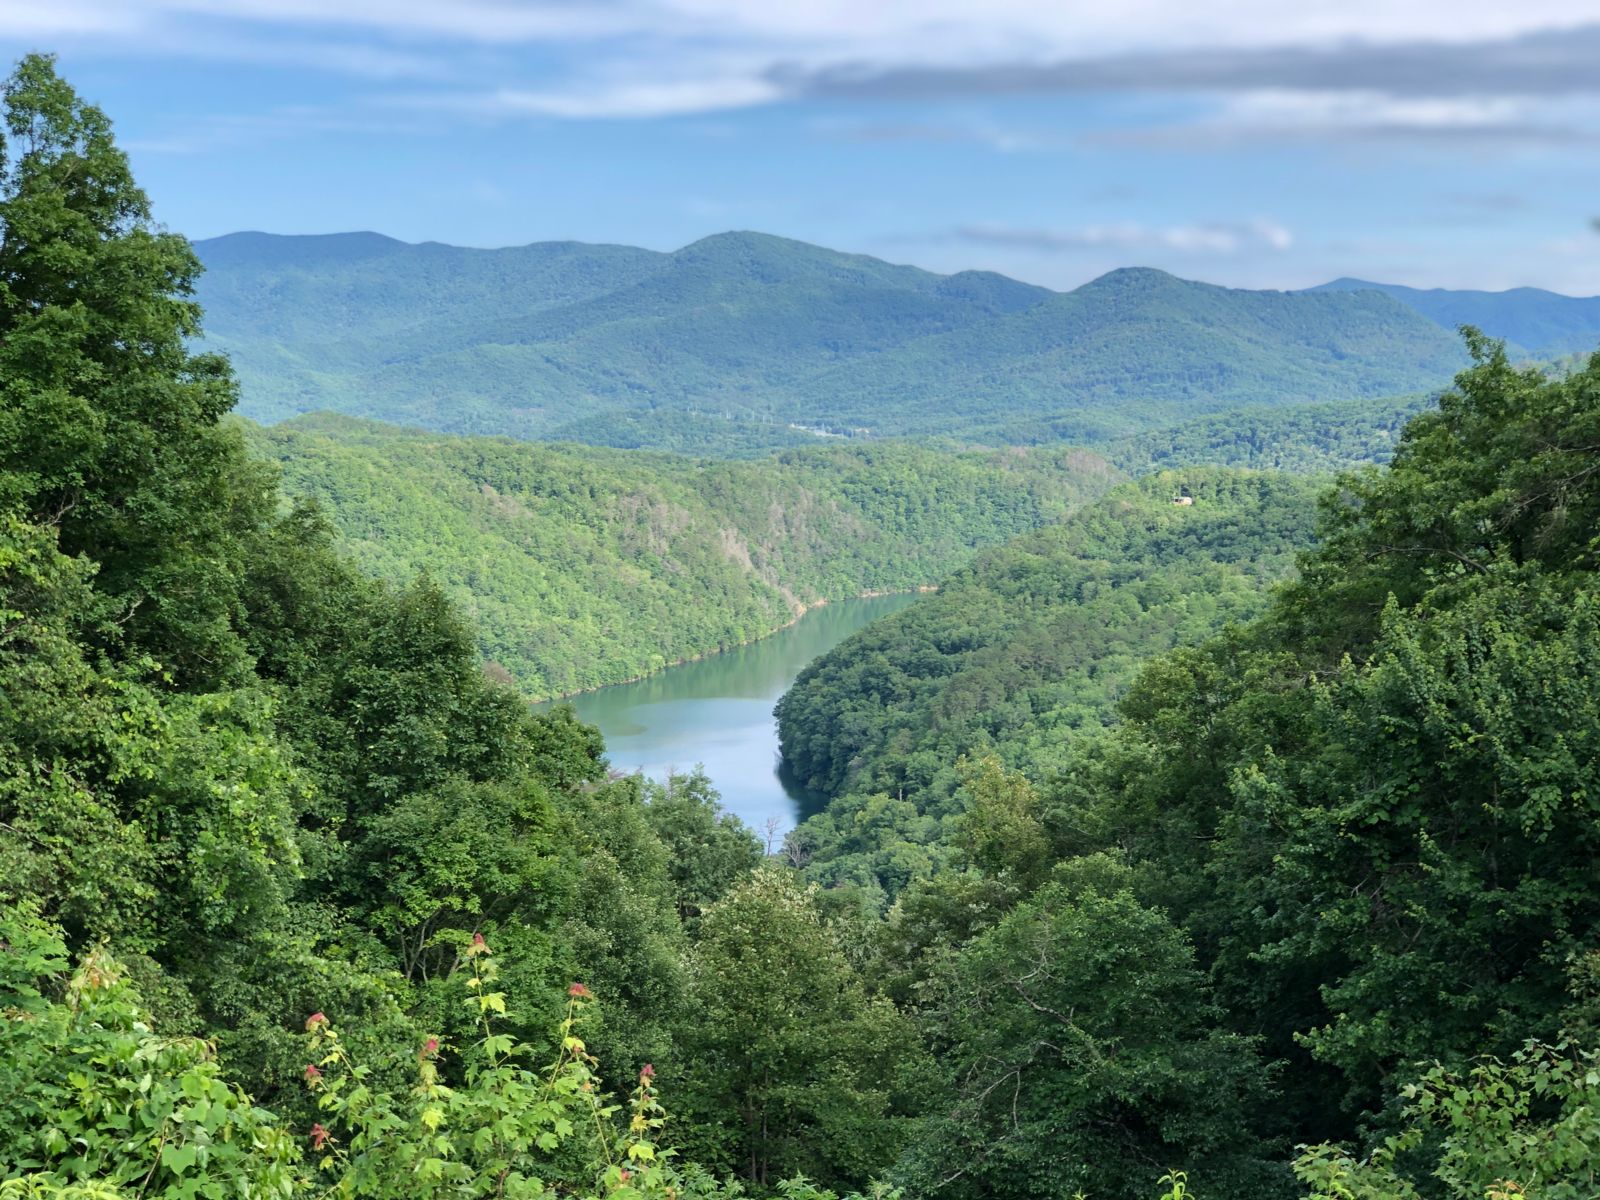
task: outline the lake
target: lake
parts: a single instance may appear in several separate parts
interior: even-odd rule
[[[814,608],[790,626],[752,644],[664,670],[640,681],[617,685],[567,698],[581,719],[601,728],[612,768],[629,773],[640,770],[656,780],[701,765],[721,794],[723,806],[764,837],[769,819],[776,819],[778,837],[793,827],[804,805],[815,800],[780,772],[774,705],[807,664],[871,621],[915,602],[916,594],[906,594],[841,601]]]

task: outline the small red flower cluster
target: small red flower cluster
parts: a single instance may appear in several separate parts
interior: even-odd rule
[[[569,997],[578,998],[592,998],[592,993],[581,983],[575,982],[570,985],[568,992]]]
[[[654,1078],[655,1072],[652,1064],[646,1063],[641,1070],[641,1079],[648,1080]]]
[[[314,1151],[320,1151],[330,1135],[320,1123],[313,1123],[310,1132],[310,1139]]]
[[[466,952],[469,957],[491,953],[485,939],[481,933],[475,932],[472,936],[471,942]]]
[[[425,1059],[430,1058],[438,1052],[440,1043],[438,1038],[434,1037],[430,1037],[425,1042],[420,1053],[420,1057]]]
[[[316,1081],[322,1077],[322,1073],[318,1067],[314,1064],[306,1064],[304,1071],[304,1077],[308,1083]]]
[[[306,1019],[305,1028],[308,1032],[313,1032],[318,1028],[329,1024],[328,1019],[320,1010],[312,1014]]]

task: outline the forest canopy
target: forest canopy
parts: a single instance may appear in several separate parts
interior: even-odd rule
[[[899,443],[799,448],[751,461],[729,462],[588,447],[444,436],[326,415],[246,431],[252,447],[281,463],[284,491],[318,504],[340,534],[341,548],[361,567],[396,582],[426,570],[473,621],[485,657],[505,668],[526,696],[541,699],[615,683],[766,636],[814,604],[931,585],[980,548],[1052,522],[1117,481],[1121,474],[1094,453],[1058,448],[957,453]]]
[[[237,393],[227,360],[197,351],[196,258],[184,239],[159,229],[102,112],[78,98],[46,56],[26,57],[4,85],[0,184],[0,1198],[65,1200],[591,1198],[613,1200],[1088,1197],[1101,1200],[1591,1197],[1600,1189],[1600,757],[1600,538],[1600,361],[1552,379],[1469,332],[1470,367],[1400,434],[1391,460],[1321,488],[1279,473],[1187,466],[1135,482],[952,573],[940,595],[841,646],[784,702],[787,752],[836,798],[781,854],[768,856],[701,777],[612,778],[599,735],[562,709],[540,714],[484,667],[471,624],[438,583],[372,577],[337,546],[326,516],[287,495],[228,414]],[[981,457],[959,495],[985,496]]]

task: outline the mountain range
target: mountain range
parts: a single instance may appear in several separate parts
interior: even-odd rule
[[[737,455],[838,435],[934,438],[963,443],[1099,442],[1234,409],[1362,399],[1439,388],[1466,360],[1453,326],[1458,311],[1481,312],[1478,323],[1522,346],[1583,345],[1586,332],[1600,339],[1600,303],[1538,293],[1475,294],[1418,292],[1343,281],[1303,292],[1249,291],[1186,281],[1153,269],[1120,269],[1064,294],[977,270],[947,276],[758,233],[721,233],[670,253],[621,246],[555,242],[492,250],[400,242],[374,233],[298,236],[241,233],[196,243],[207,270],[200,287],[209,345],[232,355],[242,383],[242,413],[267,422],[325,409],[439,430]]]
[[[1439,289],[1420,289],[1342,277],[1311,291],[1344,292],[1377,291],[1392,297],[1448,329],[1470,324],[1496,337],[1505,339],[1511,347],[1533,358],[1553,359],[1572,354],[1593,352],[1600,343],[1600,297],[1572,297],[1540,289],[1523,287],[1500,292]]]

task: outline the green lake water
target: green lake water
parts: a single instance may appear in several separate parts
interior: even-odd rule
[[[816,802],[780,771],[774,705],[806,665],[870,621],[915,602],[917,595],[897,595],[835,602],[812,610],[791,626],[750,645],[665,670],[637,682],[612,686],[567,699],[581,719],[601,728],[612,768],[625,772],[641,771],[654,779],[702,765],[721,794],[724,807],[764,836],[769,819],[776,819],[779,836],[793,826],[807,804]]]

